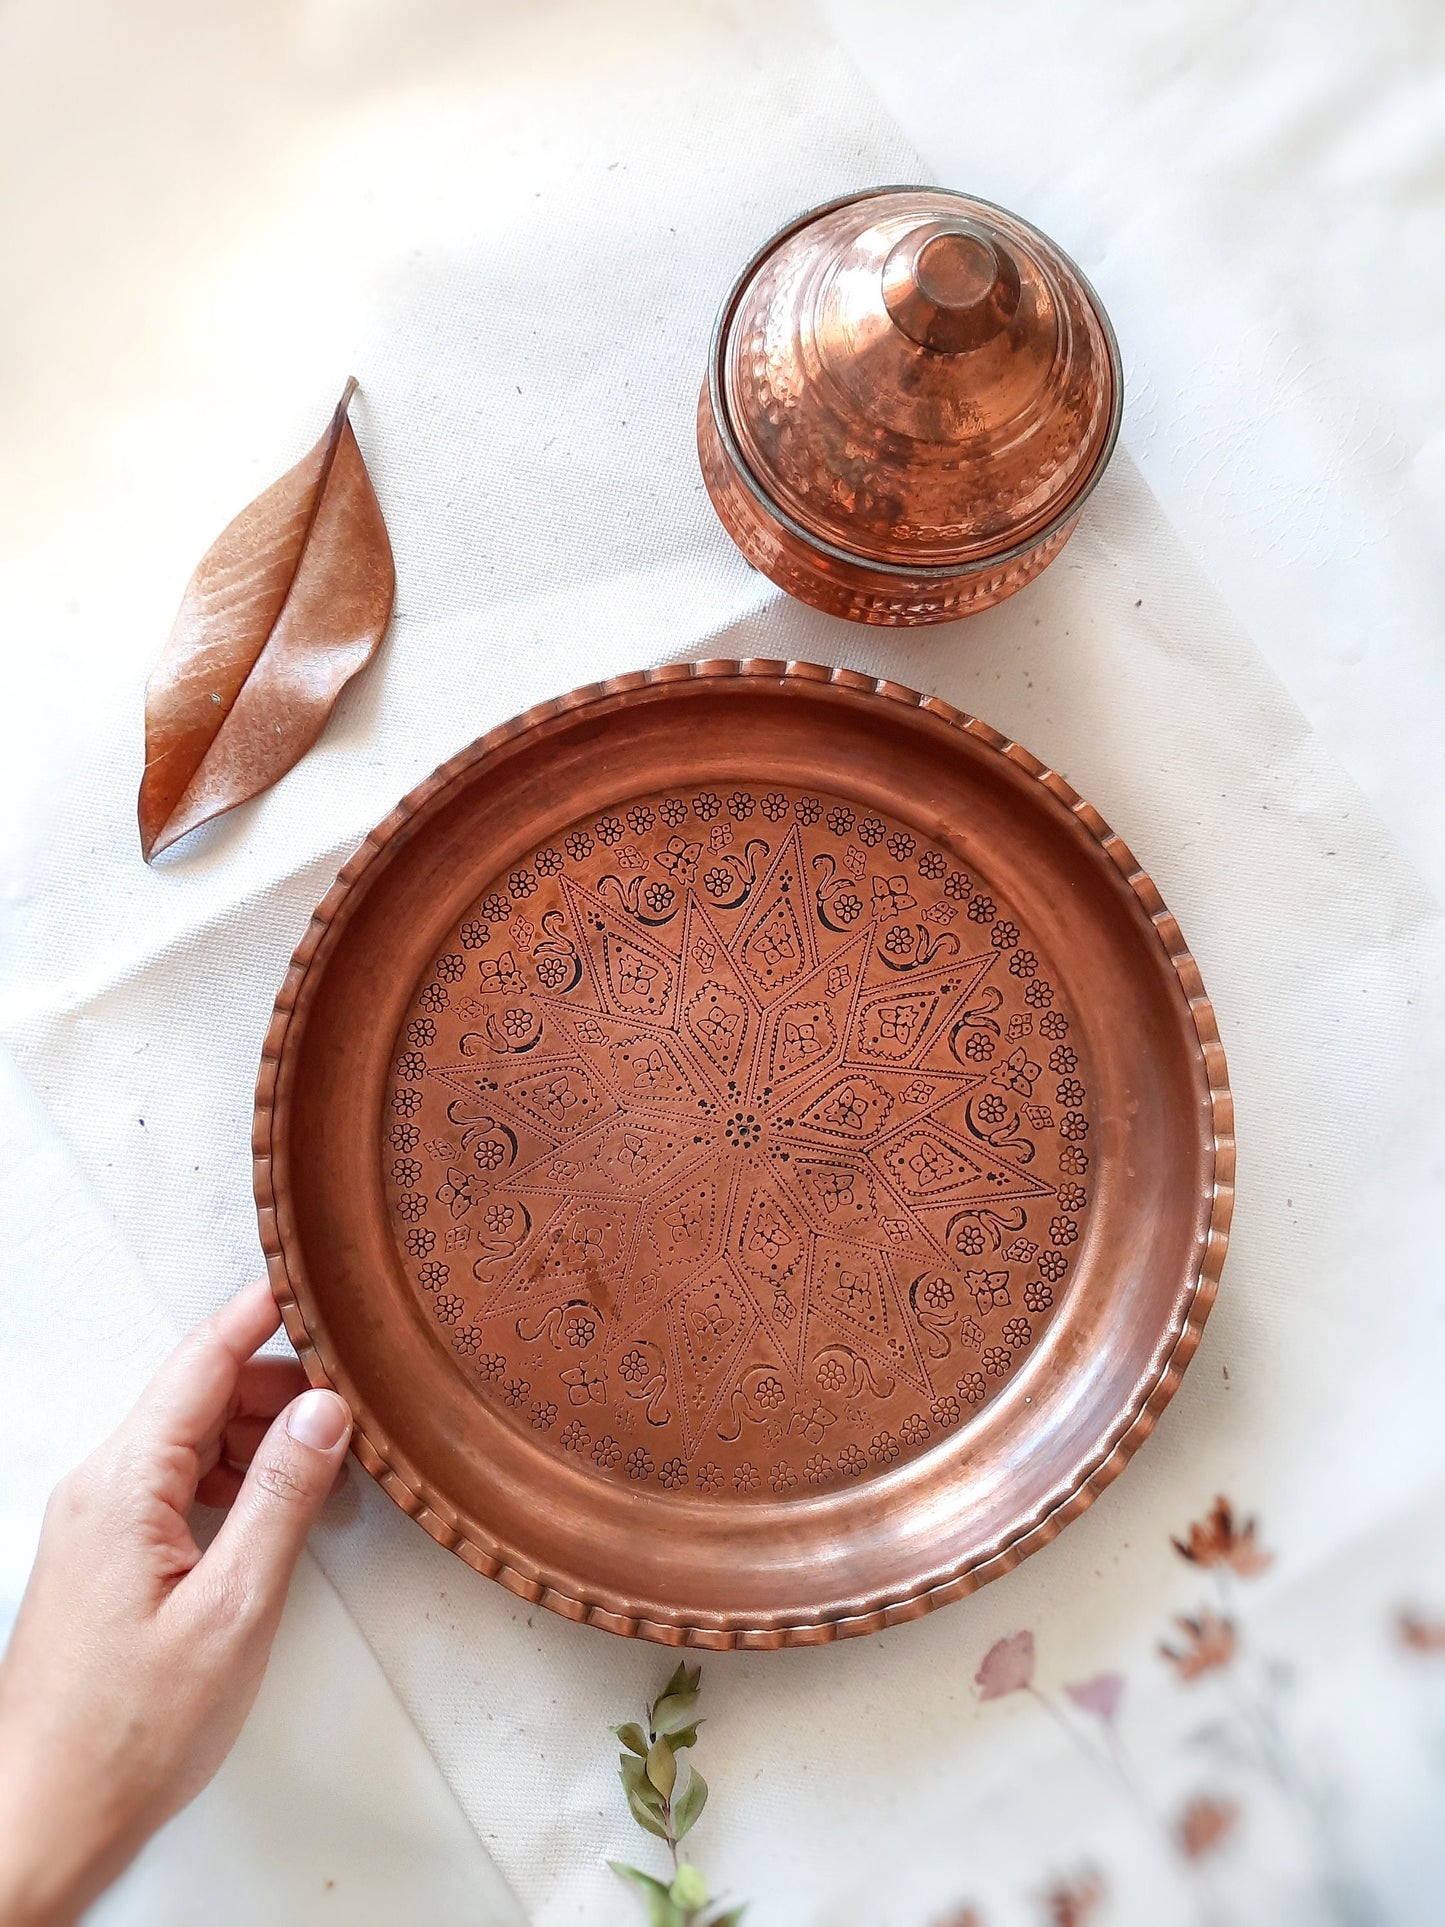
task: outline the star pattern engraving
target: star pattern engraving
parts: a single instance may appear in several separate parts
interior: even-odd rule
[[[1009,968],[1020,930],[980,891],[931,851],[917,855],[913,833],[872,816],[860,843],[845,802],[772,793],[757,835],[747,793],[729,798],[649,799],[569,829],[470,910],[461,930],[487,929],[480,958],[465,958],[461,934],[422,986],[398,1042],[387,1151],[399,1243],[422,1295],[461,1294],[470,1368],[489,1400],[561,1413],[556,1444],[611,1477],[683,1486],[764,1497],[880,1471],[959,1424],[1012,1371],[1063,1284],[1048,1282],[1048,1227],[1077,1239],[1083,1185],[1060,1183],[1089,1160],[1045,1090],[1044,1039],[1070,1028],[1031,950],[1028,976]],[[456,1256],[421,1277],[414,1260],[439,1235]],[[1083,1094],[1077,1050],[1059,1044],[1065,1095]]]

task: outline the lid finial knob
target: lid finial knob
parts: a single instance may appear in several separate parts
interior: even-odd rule
[[[1018,266],[1001,242],[968,222],[933,221],[913,229],[895,244],[883,264],[883,301],[892,320],[913,342],[939,353],[956,354],[981,346],[1008,326],[1019,306],[1021,287]]]

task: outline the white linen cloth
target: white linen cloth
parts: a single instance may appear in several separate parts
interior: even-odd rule
[[[1336,181],[1351,212],[1335,253],[1370,280],[1439,214],[1437,34],[1403,6],[1336,20],[1334,45],[1298,62],[1281,20],[1129,9],[1096,54],[1061,6],[829,8],[863,71],[816,18],[788,7],[301,5],[61,4],[0,20],[5,249],[26,296],[5,309],[4,644],[16,715],[4,819],[12,843],[0,1026],[50,1124],[11,1107],[20,1203],[47,1230],[6,1239],[7,1326],[0,1448],[28,1471],[0,1542],[7,1599],[18,1596],[46,1479],[89,1445],[163,1341],[257,1269],[247,1133],[258,1043],[290,949],[343,856],[400,794],[473,735],[556,690],[676,656],[759,653],[852,663],[970,707],[1063,769],[1136,849],[1182,922],[1218,1008],[1240,1113],[1240,1204],[1221,1299],[1179,1396],[1135,1465],[1056,1545],[980,1595],[913,1626],[830,1650],[709,1660],[702,1765],[715,1791],[695,1852],[765,1922],[915,1927],[974,1897],[988,1922],[1034,1920],[1047,1881],[1090,1860],[1108,1880],[1108,1921],[1320,1919],[1320,1849],[1287,1800],[1184,1744],[1209,1688],[1178,1689],[1153,1651],[1170,1618],[1208,1594],[1167,1545],[1218,1489],[1260,1512],[1278,1564],[1248,1589],[1255,1647],[1294,1666],[1297,1747],[1339,1780],[1339,1845],[1385,1919],[1429,1920],[1443,1866],[1428,1781],[1429,1703],[1389,1637],[1396,1604],[1445,1599],[1435,1514],[1442,1481],[1438,1288],[1441,912],[1419,872],[1437,857],[1439,667],[1428,658],[1439,557],[1422,531],[1444,441],[1429,318],[1443,268],[1416,249],[1390,367],[1357,357],[1371,311],[1361,287],[1298,307],[1269,264],[1310,260],[1299,211]],[[1015,204],[1070,247],[1106,298],[1133,374],[1121,450],[1074,543],[1028,593],[962,626],[908,635],[854,629],[787,603],[742,564],[713,518],[696,471],[691,422],[713,310],[741,261],[785,217],[841,190],[929,174]],[[210,1805],[182,1818],[107,1905],[117,1919],[217,1919],[207,1855],[227,1851],[229,1919],[506,1921],[506,1881],[538,1927],[635,1919],[603,1856],[649,1854],[625,1820],[605,1731],[661,1680],[666,1657],[532,1612],[450,1559],[359,1477],[331,1509],[288,1624],[284,1679]],[[141,687],[191,565],[230,514],[311,442],[349,371],[363,382],[353,416],[393,535],[400,591],[392,637],[308,759],[275,790],[147,872],[134,845]],[[1220,1786],[1248,1811],[1207,1890],[1027,1700],[980,1704],[971,1680],[990,1642],[1030,1626],[1047,1689],[1111,1668],[1130,1678],[1120,1730],[1161,1811]],[[347,1737],[305,1810],[378,1885],[371,1914],[315,1898],[304,1830],[278,1831],[273,1778],[303,1771],[310,1725]],[[395,1791],[403,1850],[357,1838]],[[869,83],[918,131],[924,164]]]

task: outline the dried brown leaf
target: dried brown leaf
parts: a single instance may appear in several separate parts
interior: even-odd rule
[[[146,691],[146,761],[137,804],[142,850],[147,862],[193,829],[260,793],[288,772],[318,737],[341,690],[374,656],[390,618],[395,586],[392,552],[381,511],[347,415],[355,381],[349,382],[326,431],[307,455],[236,517],[203,557],[187,588],[173,630]]]

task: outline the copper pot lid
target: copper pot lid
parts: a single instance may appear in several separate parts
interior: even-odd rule
[[[569,694],[499,728],[432,776],[369,836],[320,907],[278,999],[258,1088],[254,1143],[262,1241],[289,1331],[314,1381],[334,1383],[353,1404],[360,1461],[437,1540],[523,1597],[610,1631],[715,1647],[816,1643],[915,1617],[1007,1570],[1086,1506],[1155,1423],[1198,1339],[1223,1259],[1234,1173],[1230,1099],[1213,1014],[1177,926],[1127,847],[1057,774],[981,723],[900,686],[802,663],[684,663]]]
[[[765,501],[809,539],[839,553],[899,568],[956,568],[1023,548],[1076,510],[1106,463],[1117,435],[1123,393],[1118,350],[1105,313],[1079,269],[1043,233],[1000,207],[940,188],[897,187],[848,198],[810,213],[774,238],[745,270],[720,318],[709,371],[714,413],[741,469]]]

